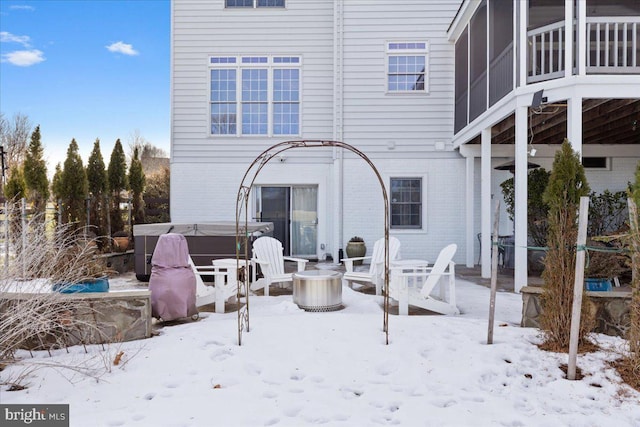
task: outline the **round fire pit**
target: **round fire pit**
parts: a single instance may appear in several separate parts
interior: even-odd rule
[[[306,311],[331,311],[340,309],[342,306],[342,295],[341,272],[326,270],[307,270],[293,273],[293,302]]]

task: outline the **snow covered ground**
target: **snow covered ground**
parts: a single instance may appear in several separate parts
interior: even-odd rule
[[[501,292],[497,295],[494,345],[486,345],[489,289],[460,279],[456,286],[461,316],[390,316],[390,345],[384,345],[382,298],[345,289],[343,293],[344,310],[326,313],[309,313],[299,309],[289,296],[251,298],[251,331],[243,335],[243,346],[237,346],[237,313],[203,313],[200,320],[159,327],[159,337],[103,347],[91,346],[87,355],[82,347],[54,351],[53,357],[38,351],[34,360],[22,352],[26,365],[36,362],[90,366],[109,370],[96,380],[67,370],[41,367],[31,374],[27,390],[12,392],[1,389],[1,403],[69,403],[71,426],[305,426],[309,425],[350,426],[400,425],[405,426],[553,426],[640,427],[640,394],[625,386],[607,362],[616,358],[625,341],[603,335],[594,336],[604,351],[579,356],[578,365],[585,377],[579,381],[567,381],[559,366],[567,363],[567,355],[543,352],[535,345],[540,342],[539,330],[520,328],[521,295]],[[2,381],[17,373],[23,366],[14,366],[0,373]],[[121,363],[114,367],[112,362],[119,351],[124,352]]]

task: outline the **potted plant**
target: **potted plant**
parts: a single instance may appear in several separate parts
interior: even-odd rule
[[[360,257],[364,257],[366,253],[366,248],[365,244],[364,239],[358,236],[353,236],[348,242],[346,248],[347,257],[349,258]],[[362,260],[357,260],[353,262],[353,265],[362,265]]]
[[[129,236],[127,232],[123,231],[118,231],[113,234],[114,245],[114,249],[119,252],[123,252],[127,250],[129,245]]]

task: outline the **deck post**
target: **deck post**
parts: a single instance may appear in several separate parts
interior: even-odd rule
[[[491,184],[491,127],[482,130],[481,135],[481,229],[481,278],[490,278],[491,272]]]
[[[571,77],[573,73],[573,59],[574,55],[573,32],[573,0],[565,0],[565,24],[564,28],[565,38],[565,42],[564,46],[565,50],[565,77]]]
[[[576,54],[577,74],[583,77],[586,73],[586,57],[587,55],[586,50],[587,46],[586,42],[587,38],[586,29],[586,2],[578,1],[576,11],[577,24],[576,33]]]
[[[583,137],[582,114],[582,98],[578,96],[573,96],[568,99],[567,106],[567,138],[571,145],[573,150],[579,153],[580,158],[582,158],[582,141]]]
[[[519,292],[521,288],[527,285],[527,195],[528,191],[527,186],[528,182],[527,177],[528,170],[527,165],[528,129],[528,106],[517,106],[515,113],[515,161],[514,184],[515,201],[514,228],[514,291]]]
[[[465,185],[466,189],[465,194],[465,207],[466,239],[466,266],[470,268],[474,267],[474,250],[475,244],[474,221],[475,205],[474,201],[475,189],[475,156],[470,156],[465,158],[466,166],[466,180]]]

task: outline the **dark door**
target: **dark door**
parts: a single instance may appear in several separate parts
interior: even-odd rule
[[[261,189],[260,203],[261,205],[260,219],[264,222],[271,222],[274,224],[273,237],[280,241],[283,245],[284,249],[284,255],[290,255],[290,187],[263,187]]]

